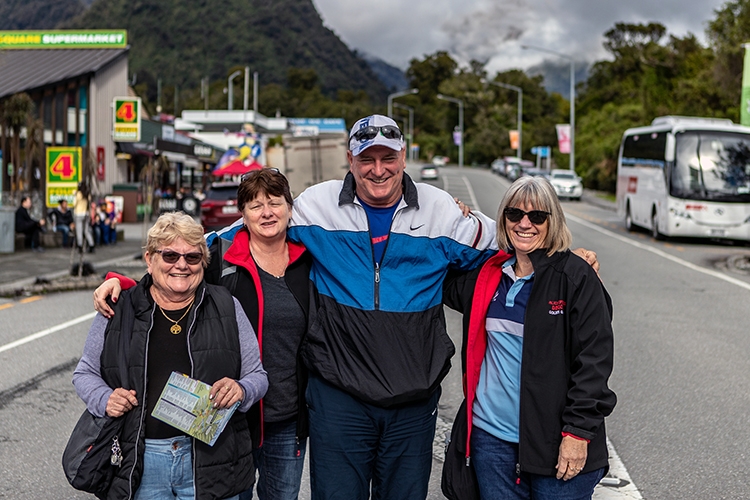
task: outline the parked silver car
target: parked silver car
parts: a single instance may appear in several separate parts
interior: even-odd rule
[[[549,179],[559,198],[563,199],[566,198],[574,200],[581,200],[583,189],[581,179],[572,170],[558,169],[552,169]]]

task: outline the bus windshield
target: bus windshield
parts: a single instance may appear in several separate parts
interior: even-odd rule
[[[670,194],[675,197],[698,200],[708,200],[730,202],[750,202],[750,134],[713,131],[687,131],[676,135],[675,162],[671,173]]]

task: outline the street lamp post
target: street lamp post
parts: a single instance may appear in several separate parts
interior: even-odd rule
[[[522,147],[522,112],[523,92],[522,88],[505,83],[482,79],[483,82],[495,85],[504,88],[518,92],[517,116],[518,138],[517,158],[521,161],[523,148]]]
[[[413,160],[412,155],[411,147],[410,147],[413,143],[413,126],[414,112],[414,108],[394,102],[392,106],[402,109],[407,110],[409,114],[408,128],[407,133],[407,157],[411,160]]]
[[[387,116],[392,117],[393,100],[396,98],[412,94],[416,94],[420,91],[416,88],[406,90],[390,94],[387,99]]]
[[[570,56],[551,50],[544,48],[528,45],[520,45],[524,49],[537,50],[537,51],[549,53],[570,61],[570,158],[569,169],[574,172],[575,169],[575,66],[574,59]]]
[[[458,104],[459,110],[459,123],[458,127],[460,136],[459,147],[459,168],[462,168],[464,164],[464,136],[463,131],[464,117],[464,113],[463,100],[447,96],[441,94],[437,94],[438,99],[444,100]]]
[[[239,69],[231,74],[228,78],[228,110],[233,110],[233,79],[242,74],[242,73]]]

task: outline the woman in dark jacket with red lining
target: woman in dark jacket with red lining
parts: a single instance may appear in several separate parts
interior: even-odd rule
[[[298,355],[299,346],[306,331],[309,308],[309,276],[311,259],[303,246],[286,241],[286,231],[292,212],[292,199],[287,179],[275,169],[262,169],[245,174],[238,190],[238,205],[243,217],[242,222],[210,236],[208,241],[212,259],[205,273],[206,282],[223,285],[238,299],[256,332],[264,368],[268,374],[269,389],[264,398],[248,412],[253,436],[255,466],[259,473],[257,492],[260,500],[288,500],[298,498],[308,435],[307,411],[304,396],[307,383],[307,373]],[[95,294],[97,309],[101,306],[99,298],[118,290],[105,284]],[[240,495],[241,500],[252,499],[252,489]]]
[[[445,283],[444,303],[464,314],[463,374],[467,400],[468,454],[475,469],[482,498],[570,498],[590,498],[594,488],[609,468],[604,421],[616,404],[616,396],[606,385],[613,365],[613,333],[611,327],[611,300],[592,267],[569,251],[572,238],[565,224],[564,214],[551,185],[543,178],[524,177],[514,182],[502,200],[498,215],[498,243],[502,250],[479,269],[464,275],[451,275]]]

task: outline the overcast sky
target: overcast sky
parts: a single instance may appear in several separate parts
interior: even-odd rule
[[[725,4],[724,0],[368,0],[361,1],[340,0],[313,0],[326,25],[353,49],[364,51],[404,70],[412,58],[420,59],[439,50],[446,50],[462,63],[474,59],[488,62],[488,73],[513,68],[529,68],[552,56],[519,48],[522,43],[544,47],[575,57],[576,61],[593,61],[605,58],[607,54],[602,47],[603,34],[618,22],[660,22],[667,27],[668,33],[682,36],[691,31],[705,44],[705,29],[709,20],[714,19],[714,10]]]

